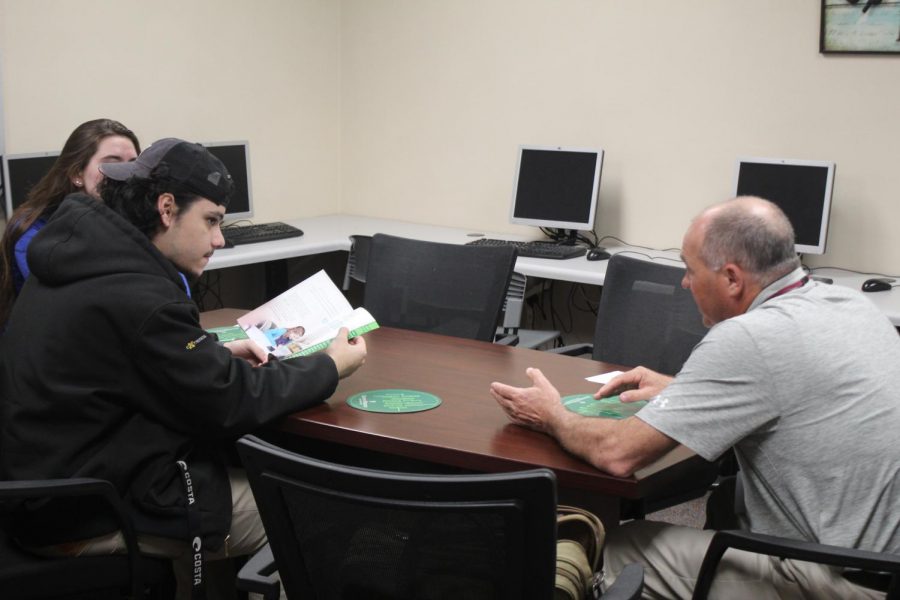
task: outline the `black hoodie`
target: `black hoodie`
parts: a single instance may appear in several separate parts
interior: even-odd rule
[[[28,259],[32,274],[20,294],[0,343],[0,416],[0,475],[5,479],[95,477],[110,480],[130,505],[138,532],[188,540],[187,500],[182,473],[176,461],[186,462],[190,472],[205,549],[219,549],[230,527],[231,499],[224,455],[236,438],[282,416],[322,401],[332,394],[339,378],[333,360],[325,355],[271,362],[256,368],[230,354],[200,327],[197,308],[186,294],[180,274],[140,231],[103,204],[81,194],[68,197],[29,247]],[[115,525],[81,503],[30,506],[19,522],[20,537],[31,546],[98,536],[116,530]]]

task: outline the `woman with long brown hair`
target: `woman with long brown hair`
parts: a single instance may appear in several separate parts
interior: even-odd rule
[[[84,192],[99,199],[97,188],[103,177],[98,168],[101,163],[133,161],[140,151],[139,141],[134,133],[118,121],[107,119],[96,119],[80,124],[69,136],[60,155],[46,175],[29,191],[27,199],[8,219],[0,247],[0,332],[5,325],[19,291],[30,273],[26,258],[26,250],[31,240],[47,222],[67,195],[76,192]]]

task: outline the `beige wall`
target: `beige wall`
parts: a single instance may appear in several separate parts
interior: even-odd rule
[[[7,152],[15,153],[58,149],[76,124],[92,118],[109,115],[133,128],[145,144],[161,137],[175,136],[205,142],[249,139],[256,215],[259,220],[275,220],[303,211],[307,214],[325,214],[340,211],[340,2],[328,0],[155,0],[0,0],[0,50],[4,83]]]
[[[900,273],[900,57],[843,57],[818,54],[819,0],[653,0],[641,2],[590,0],[345,0],[343,14],[343,186],[346,209],[365,214],[451,224],[474,229],[515,229],[506,224],[516,149],[519,144],[600,146],[606,149],[597,232],[619,236],[631,243],[658,247],[679,246],[688,219],[704,206],[729,196],[738,155],[833,160],[838,164],[828,253],[814,262]]]
[[[8,152],[55,148],[76,123],[103,114],[119,118],[137,130],[144,141],[171,134],[205,141],[249,138],[259,220],[341,211],[487,230],[522,231],[507,223],[516,148],[520,143],[601,146],[606,150],[597,230],[643,246],[676,247],[689,218],[703,206],[729,196],[737,155],[834,160],[838,164],[828,254],[809,262],[900,273],[900,160],[900,57],[824,56],[818,53],[819,0],[652,0],[641,2],[597,0],[164,0],[152,3],[120,0],[0,0],[0,39]]]

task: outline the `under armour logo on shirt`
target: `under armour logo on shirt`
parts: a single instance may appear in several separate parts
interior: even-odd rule
[[[655,407],[660,408],[664,408],[667,406],[669,399],[658,395],[650,400],[649,404]]]

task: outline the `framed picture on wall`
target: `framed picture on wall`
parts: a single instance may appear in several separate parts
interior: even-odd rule
[[[822,0],[820,30],[820,53],[869,54],[900,54],[900,0]]]

